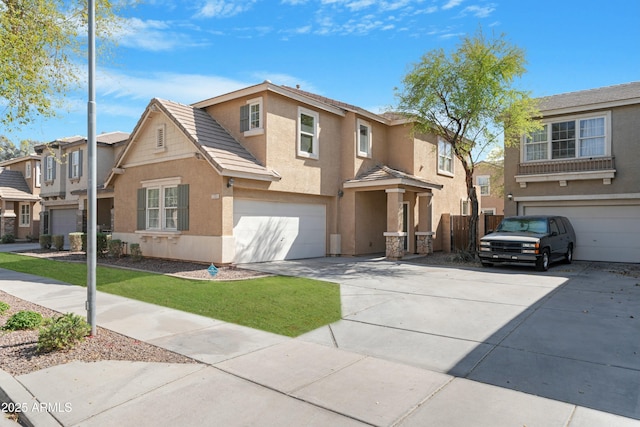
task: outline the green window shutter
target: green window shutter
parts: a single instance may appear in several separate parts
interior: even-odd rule
[[[137,230],[142,230],[146,229],[146,188],[139,188],[137,191]]]
[[[51,163],[52,161],[52,180],[55,180],[56,178],[56,173],[57,163],[55,159],[56,158],[52,158]]]
[[[249,105],[245,105],[240,107],[240,132],[244,132],[249,130],[250,112],[250,107]]]
[[[78,171],[78,175],[80,178],[83,174],[83,151],[81,150],[79,150],[79,160]]]
[[[189,185],[187,184],[177,186],[178,194],[177,229],[181,231],[189,229]]]
[[[72,170],[73,158],[72,160],[73,154],[71,153],[69,153],[67,157],[68,170],[68,174],[67,178],[71,178],[72,176]]]

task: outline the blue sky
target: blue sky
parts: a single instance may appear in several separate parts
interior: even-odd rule
[[[481,26],[485,33],[506,34],[508,41],[526,50],[528,72],[516,85],[535,96],[542,96],[636,81],[640,80],[640,0],[610,0],[606,2],[587,2],[583,0],[385,0],[207,0],[201,1],[143,0],[136,7],[124,7],[120,14],[127,20],[124,30],[118,34],[118,45],[109,58],[97,60],[97,132],[131,131],[151,98],[158,97],[188,104],[264,81],[294,86],[377,112],[395,105],[394,90],[412,65],[425,53],[435,48],[454,49],[463,35],[472,34]],[[5,128],[0,131],[15,142],[26,139],[48,142],[60,137],[87,134],[86,113],[86,90],[67,95],[68,107],[55,119],[39,120],[30,126],[10,133]]]

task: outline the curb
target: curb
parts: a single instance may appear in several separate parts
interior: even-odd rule
[[[19,413],[18,425],[24,425],[28,427],[60,427],[61,425],[51,414],[45,411],[32,411],[33,405],[39,405],[39,401],[17,380],[11,375],[5,371],[0,369],[0,402],[4,404],[14,403],[20,407],[27,407],[26,411]]]

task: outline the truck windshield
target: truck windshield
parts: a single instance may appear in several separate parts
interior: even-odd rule
[[[505,218],[500,224],[496,230],[498,232],[518,232],[541,233],[548,233],[547,224],[546,219],[540,219]]]

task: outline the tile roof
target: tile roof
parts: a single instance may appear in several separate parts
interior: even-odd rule
[[[39,200],[39,197],[32,194],[28,185],[21,172],[9,170],[0,167],[0,199],[27,200]]]
[[[356,186],[364,184],[374,184],[378,183],[383,184],[384,181],[395,180],[400,180],[402,184],[415,186],[425,188],[441,189],[444,186],[433,183],[417,176],[406,173],[389,167],[385,165],[376,165],[376,166],[360,174],[353,179],[345,182],[348,186]]]
[[[635,98],[640,104],[640,82],[633,82],[624,84],[561,94],[539,98],[539,110],[544,111],[555,110],[569,108],[574,108],[613,102],[628,101],[632,102]]]
[[[279,175],[264,166],[244,147],[212,117],[204,110],[175,102],[154,98],[150,105],[156,104],[180,127],[187,137],[203,151],[217,167],[221,173],[224,172],[228,176],[240,174],[247,174],[261,176],[268,180],[279,179]]]

